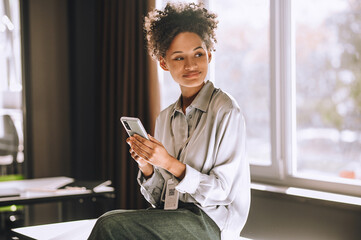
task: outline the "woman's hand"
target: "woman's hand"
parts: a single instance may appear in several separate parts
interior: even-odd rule
[[[133,154],[147,163],[167,170],[171,173],[178,178],[183,179],[185,172],[186,168],[184,164],[180,162],[175,158],[170,155],[162,144],[152,136],[148,134],[150,140],[143,138],[138,135],[135,135],[127,139],[127,141],[131,147],[130,151],[134,152]]]
[[[147,162],[142,158],[138,155],[134,151],[131,147],[129,151],[131,155],[131,156],[137,163],[139,168],[143,174],[146,179],[152,176],[154,169],[152,165]],[[131,145],[129,137],[126,141],[129,145]]]

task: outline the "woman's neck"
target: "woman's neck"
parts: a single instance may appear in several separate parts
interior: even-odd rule
[[[186,109],[193,101],[196,96],[196,95],[189,97],[184,97],[182,94],[182,109],[183,113],[186,113]]]
[[[196,97],[199,92],[205,84],[203,81],[203,84],[197,87],[191,88],[186,88],[181,86],[182,98],[182,108],[184,114],[186,112],[186,108],[191,104]]]

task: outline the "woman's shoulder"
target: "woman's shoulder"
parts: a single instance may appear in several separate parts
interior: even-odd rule
[[[171,104],[160,112],[158,116],[158,120],[160,118],[164,119],[165,117],[170,116],[170,113],[174,110],[176,103],[175,101],[175,103]]]
[[[232,111],[230,110],[235,110],[239,111],[240,109],[239,105],[233,96],[232,96],[228,93],[224,91],[219,88],[216,88],[214,94],[209,105],[209,109],[215,111],[223,110],[227,112]]]

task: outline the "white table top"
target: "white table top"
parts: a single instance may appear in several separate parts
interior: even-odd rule
[[[26,192],[34,190],[48,191],[55,190],[61,186],[70,183],[74,181],[74,180],[75,179],[67,177],[62,176],[58,177],[43,178],[33,179],[28,179],[22,180],[8,181],[0,182],[0,191],[3,189],[7,189],[11,188],[16,189],[22,192]]]
[[[83,189],[58,189],[58,188],[74,181],[74,179],[72,178],[62,176],[60,177],[42,178],[34,179],[30,179],[10,181],[0,182],[0,193],[3,194],[7,192],[15,193],[14,192],[18,191],[19,195],[17,196],[8,196],[0,198],[0,205],[8,204],[13,202],[17,204],[18,201],[25,201],[35,199],[41,199],[43,200],[53,198],[57,198],[69,196],[91,194],[92,194],[94,190],[95,193],[113,192],[115,188],[107,186],[101,186],[95,190]]]
[[[83,220],[66,222],[58,223],[48,224],[12,229],[12,231],[23,236],[29,237],[34,239],[45,240],[66,240],[70,239],[75,240],[86,240],[89,236],[94,225],[95,225],[96,219],[89,219],[87,220]]]

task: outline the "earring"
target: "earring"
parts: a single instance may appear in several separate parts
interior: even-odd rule
[[[161,61],[160,60],[160,65],[163,70],[168,71],[168,69],[164,61],[165,60]]]

